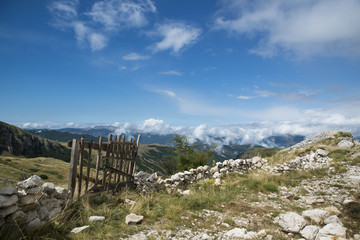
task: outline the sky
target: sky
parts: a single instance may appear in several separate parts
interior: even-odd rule
[[[166,133],[180,129],[194,136],[206,136],[209,132],[228,135],[252,131],[253,135],[285,133],[310,135],[322,131],[333,129],[348,130],[360,136],[360,0],[269,0],[265,1],[255,0],[96,0],[49,0],[27,1],[0,1],[0,95],[1,107],[0,120],[23,127],[43,128],[76,127],[109,124],[123,129],[129,127],[145,131]]]

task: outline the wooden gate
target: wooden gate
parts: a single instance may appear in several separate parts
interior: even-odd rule
[[[124,136],[119,136],[115,135],[114,138],[110,133],[107,144],[102,142],[102,137],[100,137],[98,143],[91,141],[86,143],[83,137],[80,141],[75,139],[68,142],[68,147],[72,147],[70,165],[69,180],[68,189],[71,190],[71,197],[72,199],[77,189],[77,196],[80,197],[83,193],[105,191],[117,191],[126,186],[132,185],[134,180],[135,164],[140,138],[140,134],[138,135],[137,140],[131,138],[130,141],[126,141]],[[95,171],[90,167],[95,164],[92,161],[94,155],[96,155]],[[85,166],[86,172],[82,171]],[[90,187],[89,183],[93,183]]]

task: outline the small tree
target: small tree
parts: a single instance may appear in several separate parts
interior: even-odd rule
[[[177,171],[181,171],[188,170],[192,168],[196,168],[199,166],[206,165],[213,156],[213,147],[206,151],[195,150],[196,146],[195,144],[191,145],[188,140],[186,136],[177,134],[172,138],[172,142],[175,144],[175,153],[176,155],[172,157],[172,161],[175,163]]]

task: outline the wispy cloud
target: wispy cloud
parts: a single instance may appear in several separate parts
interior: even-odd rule
[[[269,85],[272,86],[286,88],[293,88],[298,86],[298,84],[294,82],[270,82]]]
[[[223,29],[233,33],[248,36],[255,36],[259,37],[258,45],[249,52],[266,57],[272,57],[282,53],[291,54],[300,59],[315,56],[360,56],[360,30],[357,26],[360,21],[360,2],[356,0],[345,0],[341,1],[331,0],[318,0],[297,1],[275,0],[264,1],[258,0],[253,1],[247,0],[243,1],[230,0],[224,1],[224,6],[222,10],[218,12],[214,25],[214,29]],[[229,17],[230,13],[235,17]]]
[[[191,45],[195,43],[199,38],[201,33],[201,29],[195,27],[190,25],[183,22],[168,22],[164,24],[159,24],[154,28],[156,29],[148,34],[158,36],[163,39],[149,47],[155,52],[167,50],[172,50],[172,54],[177,54],[186,47]]]
[[[150,56],[146,55],[141,55],[137,53],[133,53],[135,52],[131,53],[130,53],[122,57],[124,58],[121,59],[130,61],[141,60],[146,60],[150,58]]]
[[[241,96],[237,96],[236,98],[244,100],[248,100],[257,97],[255,96],[249,96],[239,95]]]
[[[170,75],[181,76],[182,74],[183,73],[173,70],[168,70],[170,71],[159,72],[159,74],[164,75]]]
[[[51,25],[62,30],[74,29],[76,41],[80,47],[90,47],[92,51],[100,51],[108,45],[110,37],[116,32],[120,31],[125,28],[140,27],[145,26],[147,22],[145,14],[149,13],[153,13],[157,11],[151,0],[139,0],[135,1],[121,0],[107,0],[96,2],[92,7],[91,11],[87,12],[78,13],[79,0],[60,0],[49,3],[48,9],[52,17]]]
[[[97,2],[93,5],[91,11],[86,14],[92,17],[93,22],[101,24],[108,31],[116,31],[121,28],[128,27],[141,27],[147,24],[147,20],[145,14],[149,12],[154,13],[156,12],[156,8],[152,1],[148,0],[137,0],[133,1],[121,0],[106,0]]]

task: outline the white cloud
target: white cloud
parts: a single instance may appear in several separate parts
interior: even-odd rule
[[[146,60],[150,58],[150,56],[146,55],[141,55],[137,53],[133,53],[135,52],[131,53],[130,53],[122,57],[124,58],[121,59],[130,61],[139,60]]]
[[[51,24],[55,27],[64,30],[73,29],[75,33],[75,37],[79,46],[82,47],[90,47],[92,51],[99,51],[106,47],[111,36],[125,27],[128,28],[140,27],[144,26],[147,22],[145,14],[149,12],[153,13],[157,11],[151,0],[139,0],[135,1],[123,0],[108,0],[96,2],[92,7],[92,11],[85,13],[78,13],[79,0],[57,0],[48,5],[49,12],[52,16],[52,20]]]
[[[314,56],[360,56],[360,28],[357,26],[360,21],[360,2],[356,0],[314,0],[298,1],[276,0],[263,1],[259,0],[252,1],[248,0],[243,1],[231,0],[226,2],[223,9],[219,12],[214,24],[214,29],[224,29],[231,32],[252,37],[257,37],[258,45],[249,52],[266,57],[272,57],[282,52],[291,53],[299,59]],[[235,13],[235,17],[228,17],[230,13]]]
[[[89,36],[89,40],[92,51],[95,51],[103,49],[107,44],[108,39],[107,38],[107,37],[102,34],[98,33],[91,33]]]
[[[112,31],[117,30],[124,27],[141,27],[147,24],[147,20],[145,16],[146,12],[154,13],[156,12],[156,8],[153,3],[149,0],[137,0],[133,1],[125,0],[107,0],[105,1],[100,1],[94,4],[91,11],[87,13],[92,19],[95,22],[103,25],[107,31]]]
[[[170,71],[161,72],[158,74],[165,75],[170,75],[181,76],[182,74],[183,73],[173,70],[168,70]]]
[[[183,49],[188,46],[194,44],[199,38],[201,33],[201,29],[192,26],[181,22],[168,22],[170,23],[161,24],[157,25],[154,31],[149,34],[152,35],[159,36],[164,39],[158,42],[151,46],[152,50],[155,52],[167,50],[172,50],[172,53],[175,54],[179,53]]]
[[[244,100],[248,100],[257,97],[255,96],[249,96],[239,95],[241,96],[237,96],[236,98]]]
[[[190,127],[180,126],[173,126],[164,122],[163,120],[149,118],[140,124],[134,124],[126,122],[120,125],[118,129],[114,132],[118,134],[127,134],[148,133],[164,135],[167,134],[184,134],[189,138],[190,142],[194,142],[200,140],[208,144],[259,144],[268,147],[272,147],[277,146],[267,137],[286,134],[299,135],[309,137],[324,131],[332,130],[349,131],[356,136],[360,136],[359,118],[356,122],[350,123],[338,116],[334,117],[341,121],[337,122],[318,121],[320,122],[288,121],[266,121],[261,123],[243,124],[220,126],[210,126],[205,124],[201,124],[197,126]]]

